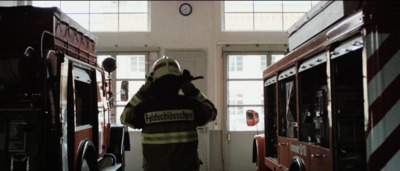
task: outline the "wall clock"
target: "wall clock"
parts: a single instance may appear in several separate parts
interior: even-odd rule
[[[184,16],[187,16],[191,14],[192,12],[192,7],[191,5],[187,3],[183,3],[183,5],[182,3],[179,9],[180,13]]]

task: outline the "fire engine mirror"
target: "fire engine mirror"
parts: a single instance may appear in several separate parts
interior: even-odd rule
[[[105,58],[102,62],[102,66],[104,69],[106,71],[110,73],[116,70],[116,60],[112,57],[109,57]]]
[[[127,81],[122,81],[121,84],[121,95],[120,93],[121,97],[121,101],[127,101],[129,98],[129,82]]]
[[[258,112],[257,112],[253,110],[248,110],[246,111],[246,115],[247,125],[249,126],[253,126],[259,123],[259,117]]]

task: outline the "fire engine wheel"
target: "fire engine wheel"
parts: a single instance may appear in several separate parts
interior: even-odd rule
[[[79,148],[78,155],[77,166],[76,171],[96,171],[98,170],[97,161],[96,150],[93,144],[90,140],[86,139],[79,144],[81,144]]]
[[[293,157],[293,158],[289,166],[289,171],[305,171],[305,167],[303,161],[300,157],[297,156]]]

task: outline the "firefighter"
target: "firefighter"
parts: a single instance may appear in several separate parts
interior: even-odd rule
[[[191,82],[194,79],[188,70],[182,71],[178,62],[170,58],[164,56],[156,61],[153,66],[153,71],[147,79],[146,83],[142,86],[126,106],[121,116],[121,122],[133,128],[142,129],[143,167],[145,171],[190,171],[199,170],[200,166],[200,160],[198,156],[198,137],[196,127],[204,125],[216,119],[217,111],[212,102],[207,99]],[[182,89],[183,95],[177,93]]]

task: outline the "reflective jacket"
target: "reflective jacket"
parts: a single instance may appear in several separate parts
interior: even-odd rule
[[[135,128],[142,128],[143,166],[146,171],[185,171],[198,170],[200,165],[197,149],[198,149],[198,143],[197,126],[202,126],[216,118],[216,110],[213,104],[199,91],[196,96],[189,97],[176,94],[168,96],[155,97],[142,101],[139,97],[134,97],[126,107],[121,117],[121,122]]]

